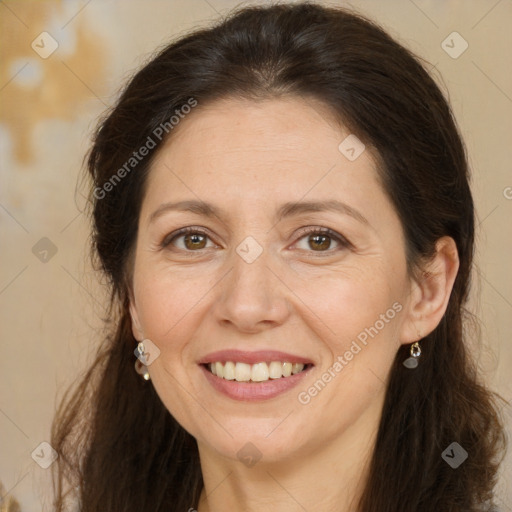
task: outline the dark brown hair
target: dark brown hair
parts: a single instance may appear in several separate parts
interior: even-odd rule
[[[134,372],[136,342],[132,334],[128,306],[130,256],[133,252],[146,177],[160,143],[107,190],[106,184],[159,127],[192,98],[201,106],[221,98],[232,97],[259,100],[291,95],[323,101],[337,119],[378,155],[380,178],[401,219],[406,236],[408,265],[412,273],[435,252],[435,242],[445,235],[455,239],[461,264],[446,312],[438,327],[422,343],[421,365],[412,372],[403,366],[409,347],[401,346],[392,367],[368,480],[357,512],[473,512],[486,501],[489,507],[506,441],[495,395],[482,384],[465,345],[463,323],[473,320],[466,309],[474,247],[474,213],[465,150],[447,101],[420,61],[376,24],[347,10],[306,3],[243,8],[211,28],[198,30],[164,48],[132,78],[115,105],[100,123],[87,161],[92,184],[93,245],[99,263],[111,286],[111,330],[90,370],[62,399],[52,430],[52,444],[60,455],[55,478],[57,512],[65,510],[66,495],[78,495],[81,512],[136,512],[183,511],[196,506],[203,485],[196,441],[171,417],[152,386]],[[470,455],[455,471],[440,457],[444,449],[456,440]]]

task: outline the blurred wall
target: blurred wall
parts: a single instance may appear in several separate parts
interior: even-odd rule
[[[23,512],[50,510],[48,492],[50,470],[42,468],[36,461],[49,461],[50,447],[39,444],[48,440],[55,401],[91,358],[97,345],[104,294],[88,262],[88,223],[81,212],[84,204],[83,189],[76,188],[83,161],[97,117],[111,104],[124,81],[160,44],[212,21],[241,3],[230,0],[28,1],[7,0],[0,3],[0,224],[1,233],[0,300],[1,349],[0,368],[0,479],[8,492],[20,501]],[[512,196],[512,76],[510,63],[512,4],[509,0],[391,0],[353,0],[351,6],[377,20],[395,37],[429,62],[443,89],[448,93],[466,142],[473,172],[473,187],[479,220],[477,266],[472,307],[482,317],[484,346],[478,347],[478,360],[490,384],[510,402],[512,391],[509,369],[512,365],[512,272],[510,268]],[[499,488],[502,510],[512,510],[512,466],[509,454]],[[512,414],[509,407],[503,411],[510,427]]]

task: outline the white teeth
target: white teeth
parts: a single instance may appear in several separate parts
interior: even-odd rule
[[[263,362],[251,365],[245,363],[228,361],[224,364],[220,362],[210,363],[208,366],[211,372],[218,377],[228,380],[235,380],[239,382],[263,382],[272,379],[278,379],[282,377],[287,377],[302,372],[304,369],[305,365],[301,363],[296,363],[273,361],[269,363]]]
[[[235,380],[240,381],[238,382],[249,381],[251,378],[251,365],[244,363],[237,362],[235,368]],[[222,363],[216,363],[217,365]]]
[[[282,373],[281,369],[282,365],[281,363],[276,361],[272,361],[269,366],[269,377],[272,379],[282,378]]]
[[[292,366],[292,374],[295,374],[301,372],[304,368],[304,364],[298,363],[294,363]]]
[[[269,379],[269,369],[266,363],[262,362],[257,364],[252,365],[251,376],[251,381],[258,382],[265,381]]]
[[[236,376],[235,369],[235,364],[232,362],[226,362],[224,366],[224,373],[223,375],[224,379],[229,380],[235,380]],[[219,364],[221,363],[217,363],[215,364]]]

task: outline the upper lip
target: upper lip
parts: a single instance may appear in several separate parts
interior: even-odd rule
[[[199,360],[197,364],[206,364],[216,362],[226,362],[230,361],[235,362],[240,362],[250,364],[254,364],[262,362],[280,361],[284,362],[308,364],[312,364],[312,361],[302,356],[273,350],[245,351],[233,349],[219,351],[213,352],[206,355]]]

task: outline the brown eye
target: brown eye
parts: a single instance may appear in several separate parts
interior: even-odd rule
[[[188,234],[184,235],[184,243],[187,248],[192,250],[195,249],[203,249],[206,238],[206,236],[201,234]]]
[[[307,247],[299,248],[303,250],[323,253],[337,250],[337,249],[349,247],[350,243],[342,236],[333,231],[328,228],[309,228],[305,231],[302,232],[301,240],[306,239]],[[334,249],[331,248],[333,240],[337,243],[338,247]]]
[[[307,240],[307,247],[300,248],[302,250],[320,253],[327,253],[349,247],[351,244],[342,236],[328,228],[322,228],[314,227],[304,230],[300,239]],[[206,232],[197,228],[188,227],[171,234],[164,239],[161,245],[164,249],[170,245],[187,252],[195,252],[209,248],[206,245],[209,237]],[[338,247],[333,250],[331,246],[333,241],[337,243]],[[182,238],[183,242],[181,247],[176,243]]]
[[[310,247],[311,247],[315,249],[317,248],[321,250],[326,249],[330,249],[330,237],[322,234],[318,234],[316,235],[310,236],[309,240],[310,242]]]
[[[166,237],[160,245],[165,248],[172,244],[173,245],[180,249],[193,252],[207,248],[206,243],[209,237],[205,232],[195,228],[185,228]],[[176,242],[181,239],[184,241],[181,247],[177,246]]]

